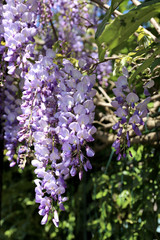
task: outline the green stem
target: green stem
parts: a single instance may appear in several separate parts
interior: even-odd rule
[[[105,173],[106,174],[111,161],[114,153],[115,151],[116,150],[112,149],[109,159],[106,166]]]

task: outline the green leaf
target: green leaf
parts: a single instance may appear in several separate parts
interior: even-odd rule
[[[109,9],[106,13],[105,17],[104,17],[102,22],[100,23],[98,27],[95,35],[95,39],[97,39],[102,33],[105,27],[108,22],[108,21],[110,18],[115,9],[119,6],[122,1],[123,3],[123,0],[112,0],[111,5]]]
[[[96,40],[99,50],[99,56],[101,56],[101,60],[105,59],[104,58],[104,51],[108,48],[110,51],[110,56],[114,50],[114,49],[118,47],[118,52],[123,46],[125,41],[126,43],[128,39],[131,36],[143,22],[147,22],[147,21],[158,13],[160,12],[160,2],[156,0],[149,3],[144,3],[140,5],[126,14],[118,17],[114,19],[112,23],[106,25],[101,35],[98,35],[98,37]]]
[[[139,73],[141,73],[150,66],[153,62],[155,58],[159,53],[160,55],[160,46],[158,46],[158,47],[154,52],[148,59],[143,62],[143,64],[141,64],[137,70],[133,73],[129,79],[129,83],[131,83]]]
[[[154,60],[151,66],[151,71],[153,71],[155,67],[160,66],[160,58],[156,58],[155,61]]]
[[[117,202],[118,206],[122,208],[123,209],[127,207],[131,202],[131,198],[130,194],[128,190],[123,190],[119,196],[118,195]]]
[[[99,199],[106,196],[108,192],[107,189],[105,190],[102,192],[102,191],[96,194],[96,199]]]

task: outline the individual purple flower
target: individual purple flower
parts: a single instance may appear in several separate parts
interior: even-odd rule
[[[133,92],[129,93],[126,97],[126,101],[131,104],[132,108],[134,108],[134,103],[138,102],[139,101],[139,97],[134,93]]]
[[[112,148],[113,146],[116,150],[119,149],[120,149],[120,140],[119,139],[115,139],[117,140],[112,144]]]
[[[86,148],[86,153],[88,157],[93,157],[95,154],[93,150],[88,146]]]
[[[148,90],[149,89],[153,87],[154,86],[154,82],[155,81],[151,80],[150,81],[146,83],[143,87],[144,88],[144,92],[145,96],[150,96],[150,94]]]
[[[122,135],[123,127],[120,127],[119,132],[118,130],[117,136],[120,137]]]
[[[117,112],[115,112],[118,117],[123,117],[127,116],[127,114],[126,110],[122,109],[124,108],[119,107],[116,111]]]
[[[136,134],[136,135],[141,136],[142,134],[137,125],[136,124],[132,124],[132,127],[134,131]]]
[[[119,127],[119,122],[117,122],[117,123],[113,125],[112,129],[115,130],[117,130]]]
[[[130,116],[129,123],[130,124],[139,124],[141,120],[140,121],[140,117],[136,114],[134,115],[131,117]]]
[[[115,82],[116,87],[120,89],[124,89],[123,90],[128,86],[128,82],[126,77],[124,76],[120,76],[117,80],[117,82]]]

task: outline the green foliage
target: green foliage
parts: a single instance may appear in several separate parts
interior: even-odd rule
[[[147,68],[151,66],[151,65],[154,61],[155,57],[159,54],[160,54],[160,46],[157,46],[157,47],[153,54],[142,63],[138,68],[132,75],[129,80],[129,82],[132,82],[139,73],[143,73],[143,71],[147,69]],[[153,49],[152,50],[153,52]],[[155,64],[156,66],[156,63]]]
[[[159,187],[160,161],[159,148],[146,147],[142,145],[136,146],[130,148],[133,158],[130,157],[129,153],[124,161],[117,161],[114,155],[110,154],[109,149],[96,154],[96,158],[92,161],[93,165],[93,170],[85,175],[80,183],[78,177],[68,180],[68,194],[69,200],[65,203],[66,212],[60,212],[60,224],[59,228],[55,228],[50,220],[44,227],[40,225],[41,218],[37,212],[38,205],[34,203],[34,187],[33,178],[34,180],[33,168],[27,166],[23,171],[16,168],[9,168],[6,160],[3,182],[3,206],[0,236],[0,240],[15,240],[40,239],[42,240],[53,239],[59,240],[63,239],[70,240],[74,239],[79,240],[85,239],[102,240],[109,239],[124,240],[128,239],[141,240],[160,239],[160,233],[157,232],[160,220],[160,192]],[[107,160],[110,160],[106,167]]]
[[[102,33],[106,25],[107,23],[108,25],[108,22],[115,9],[121,4],[122,1],[123,3],[123,0],[112,0],[111,3],[111,5],[108,11],[107,11],[105,16],[102,22],[100,23],[98,27],[95,35],[95,39],[98,39],[99,37]]]
[[[156,14],[160,12],[160,2],[158,1],[152,1],[148,3],[144,3],[134,9],[123,15],[119,16],[113,20],[110,24],[107,24],[108,20],[109,19],[105,20],[104,21],[102,25],[100,24],[98,29],[97,32],[98,32],[96,36],[97,38],[97,43],[99,50],[99,56],[101,62],[103,60],[107,49],[108,49],[111,56],[114,53],[120,52],[120,51],[125,45],[129,38],[138,28],[142,23],[147,22],[150,18],[155,16]],[[106,24],[105,29],[103,25]]]
[[[160,235],[157,231],[158,223],[160,197],[159,188],[157,184],[157,177],[160,172],[160,161],[158,149],[147,149],[141,145],[138,147],[134,146],[129,150],[133,153],[133,158],[128,157],[122,162],[118,162],[114,159],[111,161],[107,175],[99,172],[92,178],[94,188],[93,189],[92,197],[93,203],[91,204],[96,206],[97,212],[93,207],[90,207],[90,219],[88,223],[88,227],[92,233],[92,239],[133,239],[137,240],[142,239],[159,239]],[[147,150],[148,154],[144,154]],[[158,161],[154,162],[156,158]]]

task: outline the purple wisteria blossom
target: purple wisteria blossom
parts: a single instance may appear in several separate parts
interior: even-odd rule
[[[63,203],[68,199],[64,196],[66,189],[66,180],[71,176],[79,175],[79,179],[82,180],[83,172],[93,169],[89,159],[94,156],[94,152],[89,143],[94,141],[93,134],[97,131],[93,124],[95,107],[93,101],[96,92],[93,87],[97,79],[101,84],[108,86],[107,80],[112,68],[110,62],[100,63],[94,71],[95,75],[88,76],[83,72],[93,64],[98,62],[98,54],[96,49],[94,49],[93,55],[86,51],[86,47],[83,39],[88,27],[93,24],[95,29],[98,22],[96,14],[92,18],[88,10],[90,6],[84,0],[61,0],[57,1],[49,0],[30,0],[24,1],[7,0],[0,11],[2,18],[2,23],[0,27],[0,40],[3,40],[5,44],[0,47],[0,51],[3,55],[4,68],[6,73],[5,78],[5,84],[4,99],[5,106],[3,116],[5,120],[4,131],[5,129],[5,146],[7,150],[7,155],[10,162],[10,166],[14,166],[17,160],[18,165],[24,169],[30,151],[35,154],[31,164],[35,167],[36,180],[35,197],[37,203],[39,203],[39,213],[42,217],[41,225],[45,225],[50,214],[53,222],[57,228],[59,223],[58,213],[54,206],[54,201],[58,203],[60,209],[65,210]],[[76,67],[68,60],[62,59],[64,56],[78,59]],[[39,56],[36,51],[39,47],[36,42],[37,36],[42,42]],[[54,53],[51,49],[53,44],[58,40],[58,47]],[[62,58],[56,57],[60,53]]]
[[[118,154],[117,160],[120,160],[122,156],[125,157],[127,148],[130,147],[130,142],[129,131],[128,129],[132,128],[136,135],[141,136],[142,134],[139,128],[140,125],[144,125],[143,118],[147,116],[148,112],[147,104],[150,102],[150,97],[146,98],[143,102],[137,103],[139,102],[139,98],[134,89],[133,90],[133,86],[129,86],[127,79],[129,76],[127,69],[124,66],[123,70],[123,74],[125,75],[119,77],[117,81],[116,83],[115,81],[116,88],[112,89],[116,97],[115,98],[111,103],[114,108],[116,109],[115,113],[116,115],[119,119],[117,123],[113,126],[113,130],[118,130],[117,137],[116,141],[111,145],[115,148],[116,152],[117,156]],[[144,89],[152,87],[154,83],[151,79],[151,81],[144,85]]]
[[[8,67],[8,74],[13,75],[15,72],[17,64],[21,70],[21,76],[23,77],[28,68],[30,64],[27,59],[32,58],[33,54],[33,49],[35,48],[30,47],[30,43],[34,42],[34,37],[37,32],[36,21],[36,17],[38,13],[37,2],[39,1],[25,1],[23,0],[18,2],[13,0],[7,0],[5,5],[3,5],[2,23],[4,30],[4,34],[5,46],[7,50],[4,59],[8,64],[7,69]]]
[[[93,103],[93,98],[96,92],[93,88],[95,81],[95,75],[90,76],[84,75],[71,64],[68,60],[64,60],[61,68],[54,63],[55,54],[51,49],[47,49],[46,56],[42,57],[31,66],[28,72],[25,76],[25,80],[23,90],[21,110],[22,114],[18,117],[19,123],[21,127],[18,135],[20,143],[30,146],[34,145],[35,158],[31,164],[36,167],[35,172],[37,176],[35,194],[36,192],[36,202],[39,203],[39,213],[42,217],[41,225],[47,222],[49,214],[51,214],[53,223],[57,226],[59,222],[57,212],[53,203],[54,201],[58,202],[60,209],[65,210],[63,203],[68,199],[63,196],[66,190],[66,181],[69,176],[75,176],[78,172],[80,180],[84,170],[87,171],[92,168],[89,158],[94,156],[94,151],[89,147],[88,143],[94,141],[93,134],[97,131],[93,124],[95,107]]]

